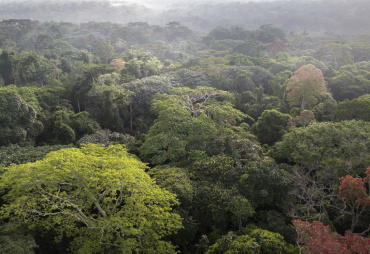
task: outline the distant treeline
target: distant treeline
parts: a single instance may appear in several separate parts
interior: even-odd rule
[[[340,1],[330,0],[322,0],[318,1],[297,1],[251,2],[242,3],[238,2],[218,4],[187,4],[177,5],[169,10],[161,11],[151,9],[142,5],[123,2],[119,4],[106,1],[90,1],[36,2],[27,1],[16,3],[0,3],[0,18],[5,19],[11,19],[18,18],[45,21],[62,21],[78,23],[90,21],[122,23],[145,21],[152,24],[163,25],[172,20],[176,20],[192,29],[206,31],[218,26],[239,26],[249,29],[255,29],[264,24],[273,24],[289,31],[298,32],[306,31],[312,33],[333,33],[346,34],[369,33],[370,27],[370,19],[369,14],[370,2],[365,0]]]

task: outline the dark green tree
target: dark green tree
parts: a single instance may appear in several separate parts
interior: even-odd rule
[[[42,130],[43,126],[41,122],[37,120],[37,113],[35,109],[30,105],[18,94],[16,90],[4,88],[0,90],[0,106],[1,110],[0,117],[0,145],[15,144],[25,144],[29,142],[32,144],[34,143],[37,136]]]
[[[14,52],[10,52],[5,50],[3,50],[0,55],[0,82],[2,82],[1,86],[7,85],[16,84],[15,65],[14,61],[15,56]]]
[[[290,115],[281,113],[279,111],[272,109],[274,110],[267,110],[263,111],[262,115],[258,119],[253,128],[257,137],[259,141],[263,144],[273,145],[275,142],[280,141],[283,135],[287,129],[287,125],[288,121],[291,117]]]

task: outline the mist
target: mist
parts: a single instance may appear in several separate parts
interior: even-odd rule
[[[256,0],[252,1],[246,0],[235,1],[231,0],[212,0],[194,1],[174,0],[170,1],[156,0],[142,0],[138,1],[132,0],[106,0],[86,1],[78,0],[56,1],[46,1],[2,0],[0,4],[0,16],[3,20],[12,19],[28,19],[42,21],[50,21],[80,23],[92,21],[125,24],[132,22],[146,22],[150,24],[163,26],[172,21],[177,21],[193,30],[206,32],[218,26],[227,27],[237,26],[247,29],[256,29],[265,24],[273,24],[289,32],[306,32],[318,34],[328,33],[347,34],[365,33],[370,32],[370,18],[368,14],[370,10],[370,2],[363,0],[337,0]]]

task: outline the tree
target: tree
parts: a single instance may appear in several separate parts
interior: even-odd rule
[[[332,232],[329,226],[324,226],[321,222],[317,221],[313,221],[312,223],[299,220],[294,220],[293,224],[296,230],[298,236],[296,241],[300,249],[300,251],[304,250],[304,253],[325,253],[332,254],[341,253],[345,254],[362,253],[369,253],[370,249],[370,238],[364,238],[359,235],[355,234],[350,234],[348,231],[344,237],[334,232]]]
[[[25,235],[20,232],[16,232],[14,225],[0,221],[0,252],[10,254],[35,254],[34,250],[38,247],[36,243],[34,238],[30,235]]]
[[[363,63],[358,63],[354,65],[350,65],[342,66],[337,75],[330,79],[328,87],[333,94],[334,99],[338,101],[342,101],[346,99],[352,100],[366,94],[370,93],[370,82],[368,78],[369,73],[370,69],[367,62],[361,62]]]
[[[119,73],[120,73],[121,69],[123,69],[125,66],[125,61],[121,58],[118,58],[111,60],[110,65],[115,68],[116,72]]]
[[[128,98],[131,93],[121,86],[115,85],[99,85],[95,84],[92,89],[88,92],[87,96],[89,97],[89,104],[87,110],[95,117],[102,128],[107,128],[113,131],[117,131],[118,132],[123,131],[124,123],[121,117],[122,111],[127,107],[128,103]]]
[[[117,250],[123,253],[175,253],[175,248],[168,242],[161,240],[161,238],[176,231],[181,228],[181,221],[180,216],[171,212],[171,206],[178,203],[174,195],[167,191],[158,187],[145,172],[146,166],[128,153],[122,145],[114,145],[107,147],[91,144],[80,148],[65,149],[50,153],[44,160],[31,163],[11,166],[2,176],[0,188],[6,194],[2,197],[6,203],[1,208],[0,212],[3,217],[16,222],[20,225],[30,227],[39,226],[45,230],[52,229],[59,233],[59,240],[65,235],[73,238],[70,248],[73,252],[86,253],[105,253],[109,250]]]
[[[94,52],[94,54],[100,58],[103,64],[104,63],[109,63],[113,58],[115,53],[115,49],[114,48],[111,44],[110,41],[102,41],[96,48]]]
[[[287,89],[289,92],[287,95],[287,100],[293,105],[297,105],[301,104],[301,108],[304,110],[306,106],[310,106],[314,105],[317,101],[317,97],[324,95],[326,91],[325,83],[323,75],[321,71],[311,64],[300,67],[295,73],[294,71],[294,76],[290,79],[290,83],[288,84]]]
[[[149,174],[152,178],[160,187],[165,189],[176,195],[180,203],[174,210],[176,213],[180,214],[183,219],[183,228],[175,235],[171,236],[171,242],[179,246],[181,251],[187,250],[190,246],[196,235],[198,226],[198,222],[194,220],[192,212],[193,208],[194,186],[186,169],[175,167],[168,165],[154,167],[148,171]]]
[[[357,177],[355,178],[349,175],[340,178],[341,184],[340,182],[339,193],[346,204],[350,207],[352,219],[350,230],[350,234],[352,234],[355,228],[359,221],[360,216],[364,213],[366,208],[370,205],[370,196],[368,192],[364,186],[366,183],[370,186],[370,167],[367,168],[369,169],[365,172],[367,176],[363,178]],[[369,228],[362,233],[363,234],[370,231],[370,224]]]
[[[130,130],[137,129],[143,132],[147,132],[148,128],[152,123],[154,117],[150,111],[150,106],[152,100],[156,94],[169,93],[173,87],[179,84],[172,82],[170,78],[163,76],[152,76],[138,80],[132,81],[123,85],[123,87],[132,92],[130,95],[129,104],[129,111],[127,120],[130,124]],[[142,121],[134,121],[138,118]]]
[[[54,40],[54,38],[49,34],[41,34],[39,35],[38,35],[35,47],[36,49],[41,50],[53,44]]]
[[[284,52],[287,47],[287,45],[279,40],[277,41],[275,41],[269,44],[268,47],[269,52],[270,56],[274,57],[280,52]]]
[[[241,90],[244,91],[248,90],[253,91],[258,87],[261,87],[266,94],[270,90],[269,85],[269,80],[273,78],[273,74],[271,72],[260,66],[232,66],[225,72],[225,76],[233,79],[237,82],[243,81],[245,83]]]
[[[149,53],[145,52],[140,52],[135,50],[131,50],[123,53],[123,58],[125,61],[125,68],[121,70],[122,81],[127,82],[137,79],[159,74],[163,66],[159,60],[154,56]]]
[[[289,119],[290,119],[290,115],[281,113],[276,110],[265,110],[259,118],[254,127],[256,131],[257,139],[263,144],[273,145],[273,144],[281,139],[286,129],[287,124]]]
[[[305,110],[301,112],[299,116],[290,118],[288,122],[288,126],[291,128],[293,128],[297,126],[302,126],[304,129],[306,126],[307,125],[315,120],[315,116],[313,112],[309,110]]]
[[[235,233],[231,231],[226,235],[217,240],[215,244],[209,247],[206,254],[216,254],[220,253],[231,254],[235,253],[248,254],[258,253],[263,254],[274,253],[279,254],[286,253],[286,243],[283,238],[280,234],[271,232],[266,230],[262,230],[252,226],[250,226]],[[243,231],[247,231],[246,235]]]
[[[55,71],[55,66],[50,65],[49,61],[40,53],[34,51],[30,52],[23,51],[18,57],[17,62],[17,72],[18,77],[16,81],[17,81],[17,86],[39,86],[43,87],[47,82],[51,80]]]
[[[297,200],[290,202],[289,213],[292,217],[310,219],[324,221],[334,223],[339,223],[339,221],[333,219],[340,217],[345,219],[345,204],[340,201],[340,197],[337,190],[340,183],[339,179],[347,175],[358,176],[363,174],[363,168],[370,164],[370,124],[367,122],[351,120],[334,123],[329,122],[321,123],[313,123],[303,128],[296,128],[285,135],[282,141],[276,143],[272,155],[278,162],[284,162],[293,165],[292,173],[293,171],[292,179],[295,186],[294,191],[290,193]],[[358,231],[365,230],[364,225],[367,222],[361,221]]]
[[[195,158],[206,154],[207,148],[213,145],[214,137],[218,135],[223,137],[232,133],[236,135],[239,130],[235,125],[244,119],[249,117],[238,110],[234,109],[231,102],[232,98],[232,94],[209,87],[199,87],[192,89],[185,87],[179,88],[173,88],[172,95],[164,94],[158,95],[152,102],[152,109],[158,113],[158,118],[149,130],[145,141],[140,149],[142,156],[154,164],[162,164],[169,161],[173,162],[182,159],[191,157]]]
[[[0,89],[0,106],[1,110],[0,115],[0,145],[15,144],[23,144],[27,142],[33,143],[37,135],[42,131],[43,127],[42,123],[37,120],[37,112],[34,107],[27,103],[18,93],[16,88],[7,86],[7,87]]]
[[[332,63],[335,69],[338,70],[340,66],[349,64],[353,64],[352,48],[350,47],[351,46],[334,43],[331,41],[321,41],[321,45],[318,49],[315,55],[317,59],[326,63]]]
[[[15,84],[15,74],[14,53],[3,50],[0,55],[0,80],[2,79],[3,84],[0,84],[0,86],[7,85]]]
[[[336,110],[337,112],[337,103],[335,99],[329,94],[327,94],[326,97],[323,102],[320,103],[313,108],[313,112],[317,121],[334,121]],[[349,120],[353,120],[351,119],[346,119]]]
[[[337,105],[337,109],[335,112],[335,120],[337,121],[350,120],[354,119],[358,120],[362,120],[370,122],[370,117],[369,113],[370,107],[370,95],[368,94],[352,100],[350,101],[347,99],[341,102]]]
[[[247,169],[243,171],[243,174],[238,181],[240,185],[241,192],[245,195],[254,207],[260,211],[266,206],[270,208],[276,207],[277,210],[285,206],[285,205],[289,199],[289,193],[292,189],[292,183],[290,179],[290,175],[283,169],[272,159],[268,157],[262,160],[249,163]]]
[[[275,41],[278,40],[284,41],[286,36],[284,30],[280,28],[276,27],[271,24],[267,24],[260,26],[260,28],[259,29],[255,31],[255,38],[260,41],[266,43],[270,43]]]
[[[22,147],[18,145],[12,145],[5,146],[0,146],[0,168],[4,167],[4,168],[9,166],[12,164],[24,164],[30,162],[34,162],[43,159],[48,153],[65,148],[71,148],[72,145],[67,146],[61,145],[56,145],[48,146],[50,145],[39,146],[33,147],[35,146],[26,146]]]
[[[52,122],[53,129],[53,133],[58,141],[64,144],[72,143],[83,137],[85,135],[92,134],[100,130],[99,124],[95,121],[91,119],[89,113],[85,111],[76,114],[72,111],[65,108],[61,108],[55,112],[51,118]]]

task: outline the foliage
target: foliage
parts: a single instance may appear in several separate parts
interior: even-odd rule
[[[257,228],[251,231],[250,233],[242,235],[238,234],[238,235],[231,231],[228,234],[217,240],[215,244],[209,247],[206,253],[208,254],[225,253],[231,254],[234,253],[241,253],[246,254],[259,253],[263,254],[272,253],[285,253],[286,244],[281,235],[266,230],[262,230]]]
[[[258,140],[263,144],[273,145],[275,142],[280,141],[286,129],[287,124],[290,117],[288,114],[284,114],[279,112],[275,110],[264,110],[261,116],[253,127],[255,130]]]
[[[92,89],[87,93],[89,99],[89,103],[87,107],[88,112],[92,114],[102,128],[107,128],[111,130],[116,132],[123,131],[124,127],[124,123],[121,117],[127,106],[129,101],[130,92],[125,89],[124,87],[112,84],[113,85],[106,85],[94,85]]]
[[[114,50],[114,48],[111,44],[110,41],[102,41],[96,48],[94,52],[94,54],[100,58],[103,64],[104,63],[110,63],[111,59],[112,61],[115,53]]]
[[[151,125],[152,125],[155,117],[150,109],[152,100],[156,94],[169,93],[173,87],[178,86],[178,83],[172,81],[171,77],[161,76],[153,76],[145,78],[139,80],[135,80],[125,84],[123,84],[123,89],[124,88],[131,92],[129,95],[129,104],[124,115],[124,119],[126,123],[129,123],[129,127],[128,130],[146,133]]]
[[[1,253],[16,254],[34,254],[35,250],[38,246],[36,243],[34,238],[30,235],[26,235],[16,231],[14,229],[10,229],[11,225],[8,225],[2,222],[0,224],[0,249]]]
[[[368,253],[370,250],[369,248],[370,244],[370,238],[364,238],[359,235],[355,234],[350,234],[348,231],[344,237],[336,233],[331,231],[329,226],[324,226],[321,222],[315,221],[311,223],[298,220],[294,220],[293,223],[298,235],[297,242],[299,245],[300,249],[304,251],[304,253],[327,253],[331,254],[338,253],[346,253],[350,254],[355,253]]]
[[[30,146],[21,147],[16,144],[12,144],[7,146],[0,146],[0,167],[6,167],[12,164],[24,164],[30,162],[34,162],[38,160],[42,160],[49,152],[72,147],[72,145],[66,146],[61,145],[43,146],[36,146],[38,147]]]
[[[266,93],[269,89],[269,80],[272,79],[273,75],[271,72],[260,66],[233,66],[226,71],[224,75],[230,78],[235,79],[235,83],[237,89],[235,91],[239,91],[239,88],[241,92],[248,91],[254,91],[258,87],[262,87]]]
[[[0,117],[0,145],[15,144],[24,144],[28,142],[33,143],[37,135],[42,131],[43,125],[37,119],[37,113],[35,109],[31,106],[14,90],[5,88],[0,88],[0,106],[1,110]]]
[[[331,218],[336,218],[343,213],[344,205],[336,191],[339,185],[339,178],[347,175],[358,176],[362,174],[363,168],[370,164],[369,149],[369,135],[370,125],[366,122],[352,120],[335,123],[314,123],[309,125],[305,128],[297,128],[285,135],[283,141],[276,143],[272,156],[279,162],[287,162],[294,165],[294,172],[292,180],[295,182],[295,191],[292,193],[296,200],[291,202],[289,210],[291,216],[298,216],[301,218],[321,219],[329,222]]]
[[[154,75],[158,75],[161,70],[163,66],[159,60],[154,56],[149,53],[145,52],[140,52],[131,50],[124,53],[122,57],[125,61],[125,68],[120,71],[123,77],[123,81],[131,81],[130,75],[136,78],[142,78]]]
[[[305,110],[300,112],[299,116],[293,117],[289,119],[288,123],[288,127],[291,128],[297,127],[297,126],[305,128],[304,127],[309,124],[315,120],[315,115],[312,111],[308,110]]]
[[[182,251],[191,248],[189,245],[194,240],[197,233],[198,225],[197,221],[195,221],[193,217],[192,210],[194,200],[195,187],[188,173],[185,169],[169,165],[163,166],[157,166],[149,170],[149,174],[155,181],[160,187],[165,189],[176,195],[180,203],[179,206],[175,207],[174,211],[180,215],[183,219],[183,228],[175,235],[170,238],[174,244],[178,245]]]
[[[342,66],[337,74],[329,80],[328,87],[333,94],[333,98],[338,101],[342,101],[346,99],[352,100],[361,96],[369,93],[369,73],[370,69],[368,62],[363,62],[352,65],[348,65]]]
[[[337,108],[337,103],[333,98],[331,95],[327,94],[326,97],[323,102],[320,103],[313,108],[313,112],[317,121],[334,121]],[[350,120],[352,119],[347,119]]]
[[[32,163],[45,166],[46,179],[52,179],[41,188],[49,187],[56,178],[55,169],[58,165],[49,165],[46,174],[46,162],[34,162],[43,159],[48,152],[73,146],[53,146],[72,142],[82,148],[86,144],[100,144],[104,154],[104,161],[90,167],[97,173],[107,163],[116,163],[116,152],[108,152],[112,144],[126,144],[128,152],[138,154],[155,168],[145,168],[158,185],[178,196],[179,204],[169,192],[152,191],[147,196],[160,198],[168,194],[175,214],[176,228],[181,226],[177,215],[182,217],[182,228],[172,235],[159,233],[152,224],[154,238],[147,230],[142,245],[159,246],[141,251],[134,249],[135,253],[158,253],[175,252],[174,245],[183,253],[203,253],[220,238],[219,246],[233,246],[233,251],[246,252],[243,243],[259,244],[256,253],[263,251],[257,236],[251,237],[252,226],[227,236],[227,232],[235,231],[249,223],[282,234],[289,243],[294,243],[295,234],[290,219],[320,220],[342,234],[348,229],[366,234],[370,220],[370,209],[361,200],[367,200],[368,188],[364,183],[364,168],[370,166],[368,96],[370,89],[370,36],[366,34],[356,35],[359,31],[367,32],[366,27],[349,20],[349,8],[364,25],[370,19],[362,15],[369,4],[346,1],[330,5],[336,14],[328,15],[322,3],[294,3],[294,12],[289,3],[281,1],[273,3],[256,3],[193,5],[186,13],[175,6],[171,11],[153,12],[148,9],[126,4],[89,2],[83,3],[50,3],[34,4],[30,9],[28,3],[0,3],[0,12],[4,18],[0,25],[0,146],[1,175],[12,164]],[[39,246],[35,253],[66,253],[68,248],[73,252],[89,253],[88,245],[102,253],[123,252],[113,246],[99,246],[99,235],[71,217],[44,216],[17,228],[11,220],[25,215],[12,213],[5,222],[12,231],[0,233],[5,244],[34,248],[35,242],[26,234],[31,233]],[[134,187],[144,194],[135,196],[139,208],[132,209],[132,214],[112,217],[117,223],[127,217],[141,222],[127,231],[137,231],[154,221],[163,222],[159,211],[153,219],[146,220],[145,216],[159,210],[151,208],[156,204],[141,205],[152,185],[138,177]],[[74,200],[96,222],[104,217],[82,189],[63,185],[60,192],[64,195],[75,193]],[[63,170],[83,171],[92,164],[75,162],[74,155],[63,159],[72,161]],[[111,172],[86,174],[98,188]],[[164,25],[150,25],[160,15],[161,21],[169,15],[184,23],[173,20]],[[20,11],[26,16],[32,9],[32,20],[13,18]],[[49,206],[42,198],[30,200],[29,204]],[[37,191],[29,191],[30,184],[18,192],[37,196]],[[129,22],[133,19],[142,19],[149,12],[151,22]],[[118,227],[106,232],[114,243]],[[111,199],[119,196],[113,189],[116,185],[111,180]],[[64,21],[43,22],[49,15]],[[292,116],[288,125],[296,127],[287,129],[287,112]],[[299,251],[290,246],[283,251],[290,253]],[[349,33],[341,35],[334,23]],[[102,17],[120,23],[100,22]],[[17,206],[6,201],[0,196],[1,204]],[[94,18],[99,13],[99,20],[88,22],[83,20]],[[15,186],[26,182],[21,176]],[[352,245],[361,238],[354,235]],[[138,238],[125,239],[137,243]],[[26,167],[12,165],[11,169]],[[268,253],[275,251],[268,246]],[[7,188],[4,195],[12,190]]]
[[[73,143],[85,135],[92,134],[101,129],[97,122],[91,119],[89,113],[85,111],[80,113],[75,114],[70,110],[63,108],[55,112],[52,117],[53,123],[53,132],[55,136],[56,140],[57,140],[63,144]]]
[[[195,159],[202,158],[207,152],[207,148],[213,141],[213,137],[218,134],[223,136],[229,133],[234,133],[232,126],[236,124],[248,116],[233,108],[230,102],[232,98],[231,94],[208,87],[198,87],[195,89],[185,87],[181,88],[174,88],[171,95],[163,94],[156,97],[152,102],[152,109],[158,113],[158,118],[150,129],[141,148],[141,156],[149,160],[154,164],[162,164],[166,162],[174,162],[189,157]]]
[[[331,41],[321,41],[320,46],[315,54],[317,57],[317,59],[322,61],[326,63],[330,63],[332,64],[334,68],[338,70],[340,66],[346,65],[349,64],[353,64],[353,57],[351,53],[352,48],[350,46],[346,45],[339,44]]]
[[[370,108],[370,95],[364,95],[358,98],[357,98],[350,101],[347,99],[341,102],[337,105],[337,110],[335,113],[335,120],[338,121],[357,119],[358,120],[370,121],[370,117],[368,113]]]
[[[321,71],[311,64],[300,67],[295,73],[294,71],[294,76],[290,79],[290,83],[288,84],[287,89],[289,92],[287,95],[287,100],[293,105],[297,105],[301,104],[301,108],[304,110],[306,106],[310,106],[314,105],[317,101],[317,97],[324,95],[326,91],[323,75]]]
[[[367,190],[364,186],[366,184],[370,185],[370,166],[365,173],[367,176],[363,178],[358,177],[354,178],[349,175],[340,178],[339,194],[347,205],[350,207],[352,217],[352,221],[350,230],[350,234],[353,233],[356,226],[359,221],[359,218],[364,212],[367,207],[370,206],[370,197]],[[370,228],[364,232],[370,230]]]
[[[86,145],[91,143],[94,144],[102,144],[107,146],[110,145],[118,143],[119,144],[123,144],[128,145],[135,142],[135,138],[134,137],[127,134],[123,134],[115,132],[106,129],[104,130],[100,130],[93,134],[83,136],[82,138],[77,141],[77,145],[81,146],[82,145]]]
[[[165,166],[158,166],[153,168],[148,172],[150,176],[154,179],[159,186],[166,189],[172,193],[176,194],[179,199],[181,205],[187,206],[191,204],[194,190],[188,173],[184,169],[170,166],[169,164]]]
[[[12,166],[4,173],[0,183],[0,187],[6,194],[2,197],[6,203],[1,208],[1,216],[31,227],[38,225],[46,229],[54,228],[59,232],[61,238],[64,234],[74,238],[70,247],[72,251],[95,253],[99,253],[114,249],[121,248],[121,252],[153,253],[157,252],[166,253],[174,253],[174,248],[170,243],[160,240],[164,236],[176,231],[181,227],[181,221],[178,215],[171,213],[171,206],[178,203],[174,195],[158,187],[144,171],[146,166],[131,155],[120,145],[105,147],[97,145],[88,145],[80,149],[72,148],[50,153],[44,160],[26,164]]]
[[[289,178],[288,172],[281,168],[271,158],[266,158],[263,160],[251,163],[240,178],[239,182],[241,191],[248,199],[254,207],[263,207],[267,205],[271,207],[284,207],[289,200],[289,192],[292,188],[293,184]]]

